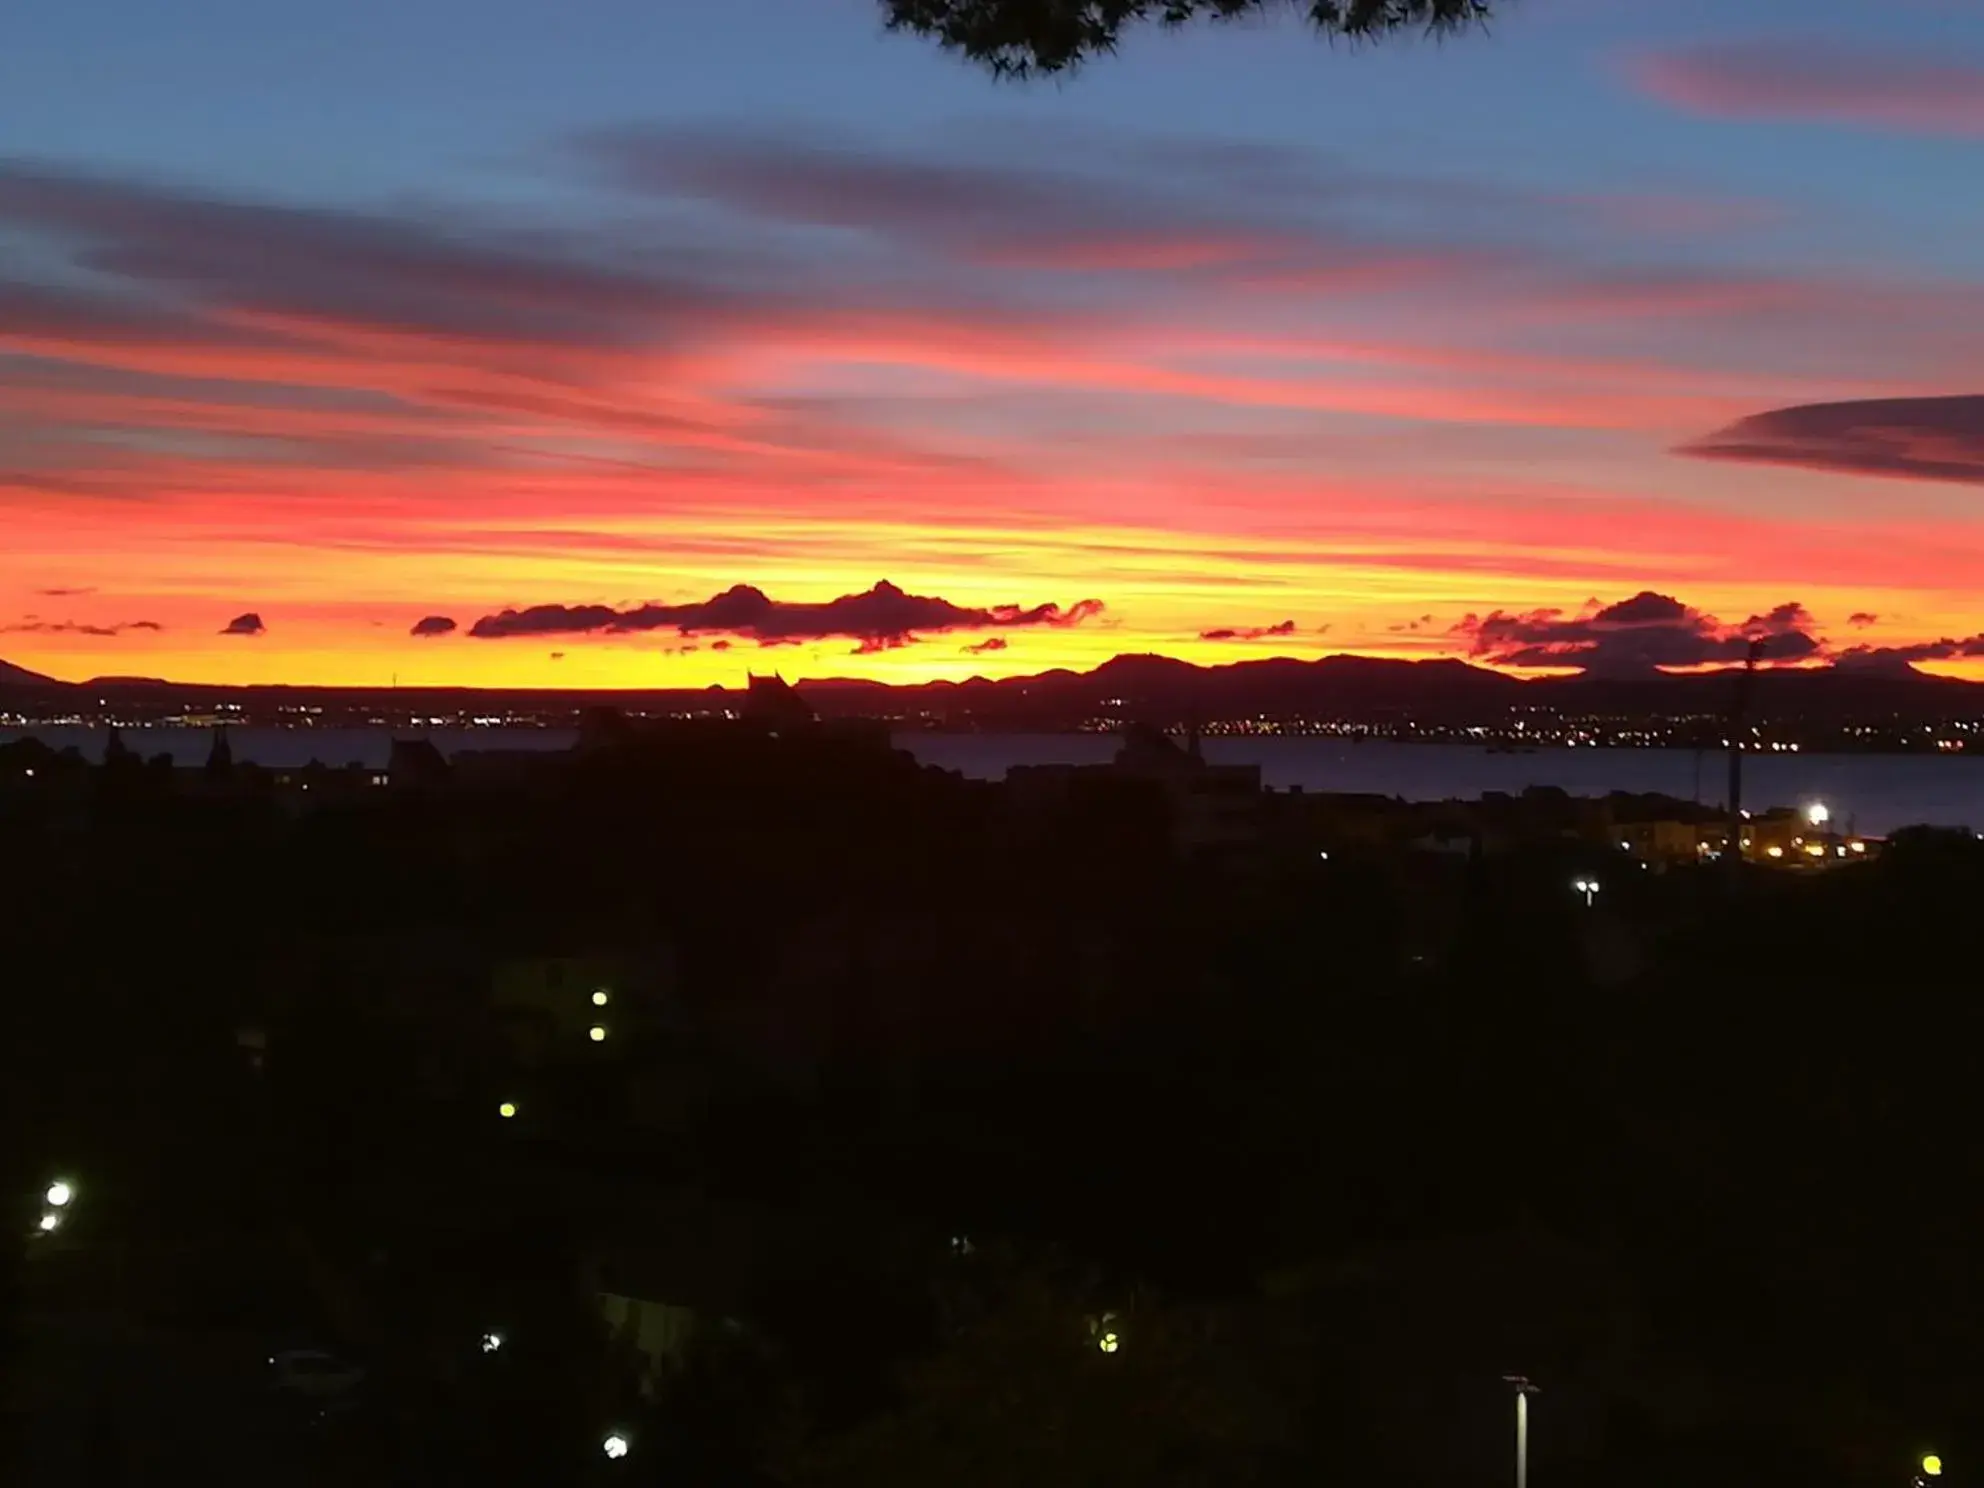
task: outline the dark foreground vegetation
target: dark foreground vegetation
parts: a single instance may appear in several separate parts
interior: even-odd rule
[[[1163,794],[1125,783],[1038,812],[859,740],[696,730],[587,750],[510,779],[381,787],[306,809],[217,768],[194,785],[132,760],[0,796],[0,950],[7,1353],[17,1399],[45,1330],[103,1315],[172,1371],[224,1337],[257,1354],[295,1337],[364,1362],[368,1386],[351,1419],[280,1437],[273,1451],[327,1481],[525,1483],[586,1480],[877,1485],[1488,1482],[1509,1471],[1509,1372],[1537,1380],[1532,1470],[1541,1484],[1897,1483],[1930,1447],[1957,1465],[1984,1449],[1984,1267],[1975,917],[1984,899],[1984,846],[1966,833],[1904,833],[1878,860],[1808,877],[1612,868],[1595,908],[1565,887],[1592,849],[1549,837],[1464,859],[1273,838],[1212,858],[1177,852]],[[137,1344],[108,1343],[134,1373],[91,1430],[136,1461]],[[174,1413],[178,1436],[227,1435],[254,1406],[218,1392]],[[58,1236],[33,1235],[42,1185],[59,1172],[79,1193]],[[19,1407],[9,1450],[35,1450]]]

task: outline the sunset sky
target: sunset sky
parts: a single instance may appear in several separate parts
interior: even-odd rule
[[[1024,673],[1149,650],[1205,661],[1349,651],[1535,664],[1624,642],[1666,664],[1718,659],[1751,630],[1797,639],[1786,659],[1912,660],[1983,674],[1984,572],[1984,397],[1984,239],[1984,6],[1967,0],[1512,0],[1490,34],[1365,48],[1323,45],[1289,22],[1145,36],[1068,83],[1002,85],[914,39],[882,34],[874,0],[349,0],[88,0],[13,8],[0,47],[0,659],[65,678],[129,673],[224,682],[692,686],[761,671],[902,679]]]

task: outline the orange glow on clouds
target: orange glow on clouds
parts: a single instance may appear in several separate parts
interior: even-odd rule
[[[616,236],[611,224],[567,233],[228,202],[118,180],[0,168],[0,228],[99,266],[93,288],[0,284],[0,658],[63,677],[142,674],[222,682],[694,687],[760,670],[912,680],[1089,667],[1121,652],[1154,651],[1210,662],[1273,654],[1464,655],[1465,616],[1554,610],[1573,617],[1650,588],[1732,622],[1796,601],[1832,650],[1974,636],[1984,521],[1948,487],[1827,470],[1823,450],[1773,465],[1680,457],[1674,449],[1781,405],[1936,393],[1913,378],[1958,362],[1954,311],[1979,296],[1681,268],[1635,279],[1559,251],[1380,241],[1288,217],[1278,200],[1184,205],[1104,180],[1076,192],[949,168],[974,190],[1015,192],[1002,238],[966,243],[878,158],[831,161],[837,195],[810,190],[824,158],[795,147],[786,155],[680,183],[625,172],[612,191],[686,194],[731,214],[738,253]],[[761,648],[747,633],[470,637],[475,620],[508,609],[698,603],[745,583],[782,605],[820,605],[886,580],[974,615],[1099,599],[1107,609],[1074,625],[976,623],[864,645],[844,634]],[[1852,375],[1815,376],[1784,307],[1861,348]],[[1913,435],[1906,449],[1941,468],[1976,457],[1984,435],[1953,424]],[[1674,232],[1713,231],[1726,214],[1661,210]],[[821,203],[861,251],[820,250]],[[408,631],[424,615],[455,619],[455,634],[416,640]],[[220,635],[245,610],[268,621],[263,637]],[[1616,202],[1581,227],[1619,227]]]

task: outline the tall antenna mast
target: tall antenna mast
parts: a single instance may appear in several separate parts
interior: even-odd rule
[[[1729,723],[1729,743],[1728,836],[1725,850],[1732,884],[1740,878],[1743,856],[1742,773],[1744,734],[1757,667],[1766,644],[1763,637],[1755,637],[1750,640]]]

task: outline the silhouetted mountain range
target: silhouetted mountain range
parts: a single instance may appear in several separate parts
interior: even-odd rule
[[[1123,655],[1085,673],[1059,669],[1022,677],[896,684],[854,679],[802,680],[798,689],[822,714],[920,717],[942,727],[1066,729],[1099,719],[1137,717],[1174,723],[1227,721],[1252,717],[1460,725],[1497,722],[1534,708],[1560,715],[1720,719],[1735,696],[1735,672],[1522,678],[1454,659],[1411,661],[1344,655],[1307,659],[1276,657],[1207,666],[1156,655]],[[149,712],[220,705],[388,707],[396,713],[423,707],[490,712],[573,709],[604,704],[653,711],[723,707],[742,693],[736,688],[595,690],[415,688],[243,687],[120,677],[67,685],[0,662],[0,687],[20,709],[101,699]],[[1984,686],[1901,668],[1766,668],[1755,677],[1755,715],[1823,721],[1858,719],[1897,721],[1984,716]]]
[[[50,678],[4,661],[0,661],[0,688],[11,687],[15,688],[28,687],[39,688],[56,687],[61,685]]]

